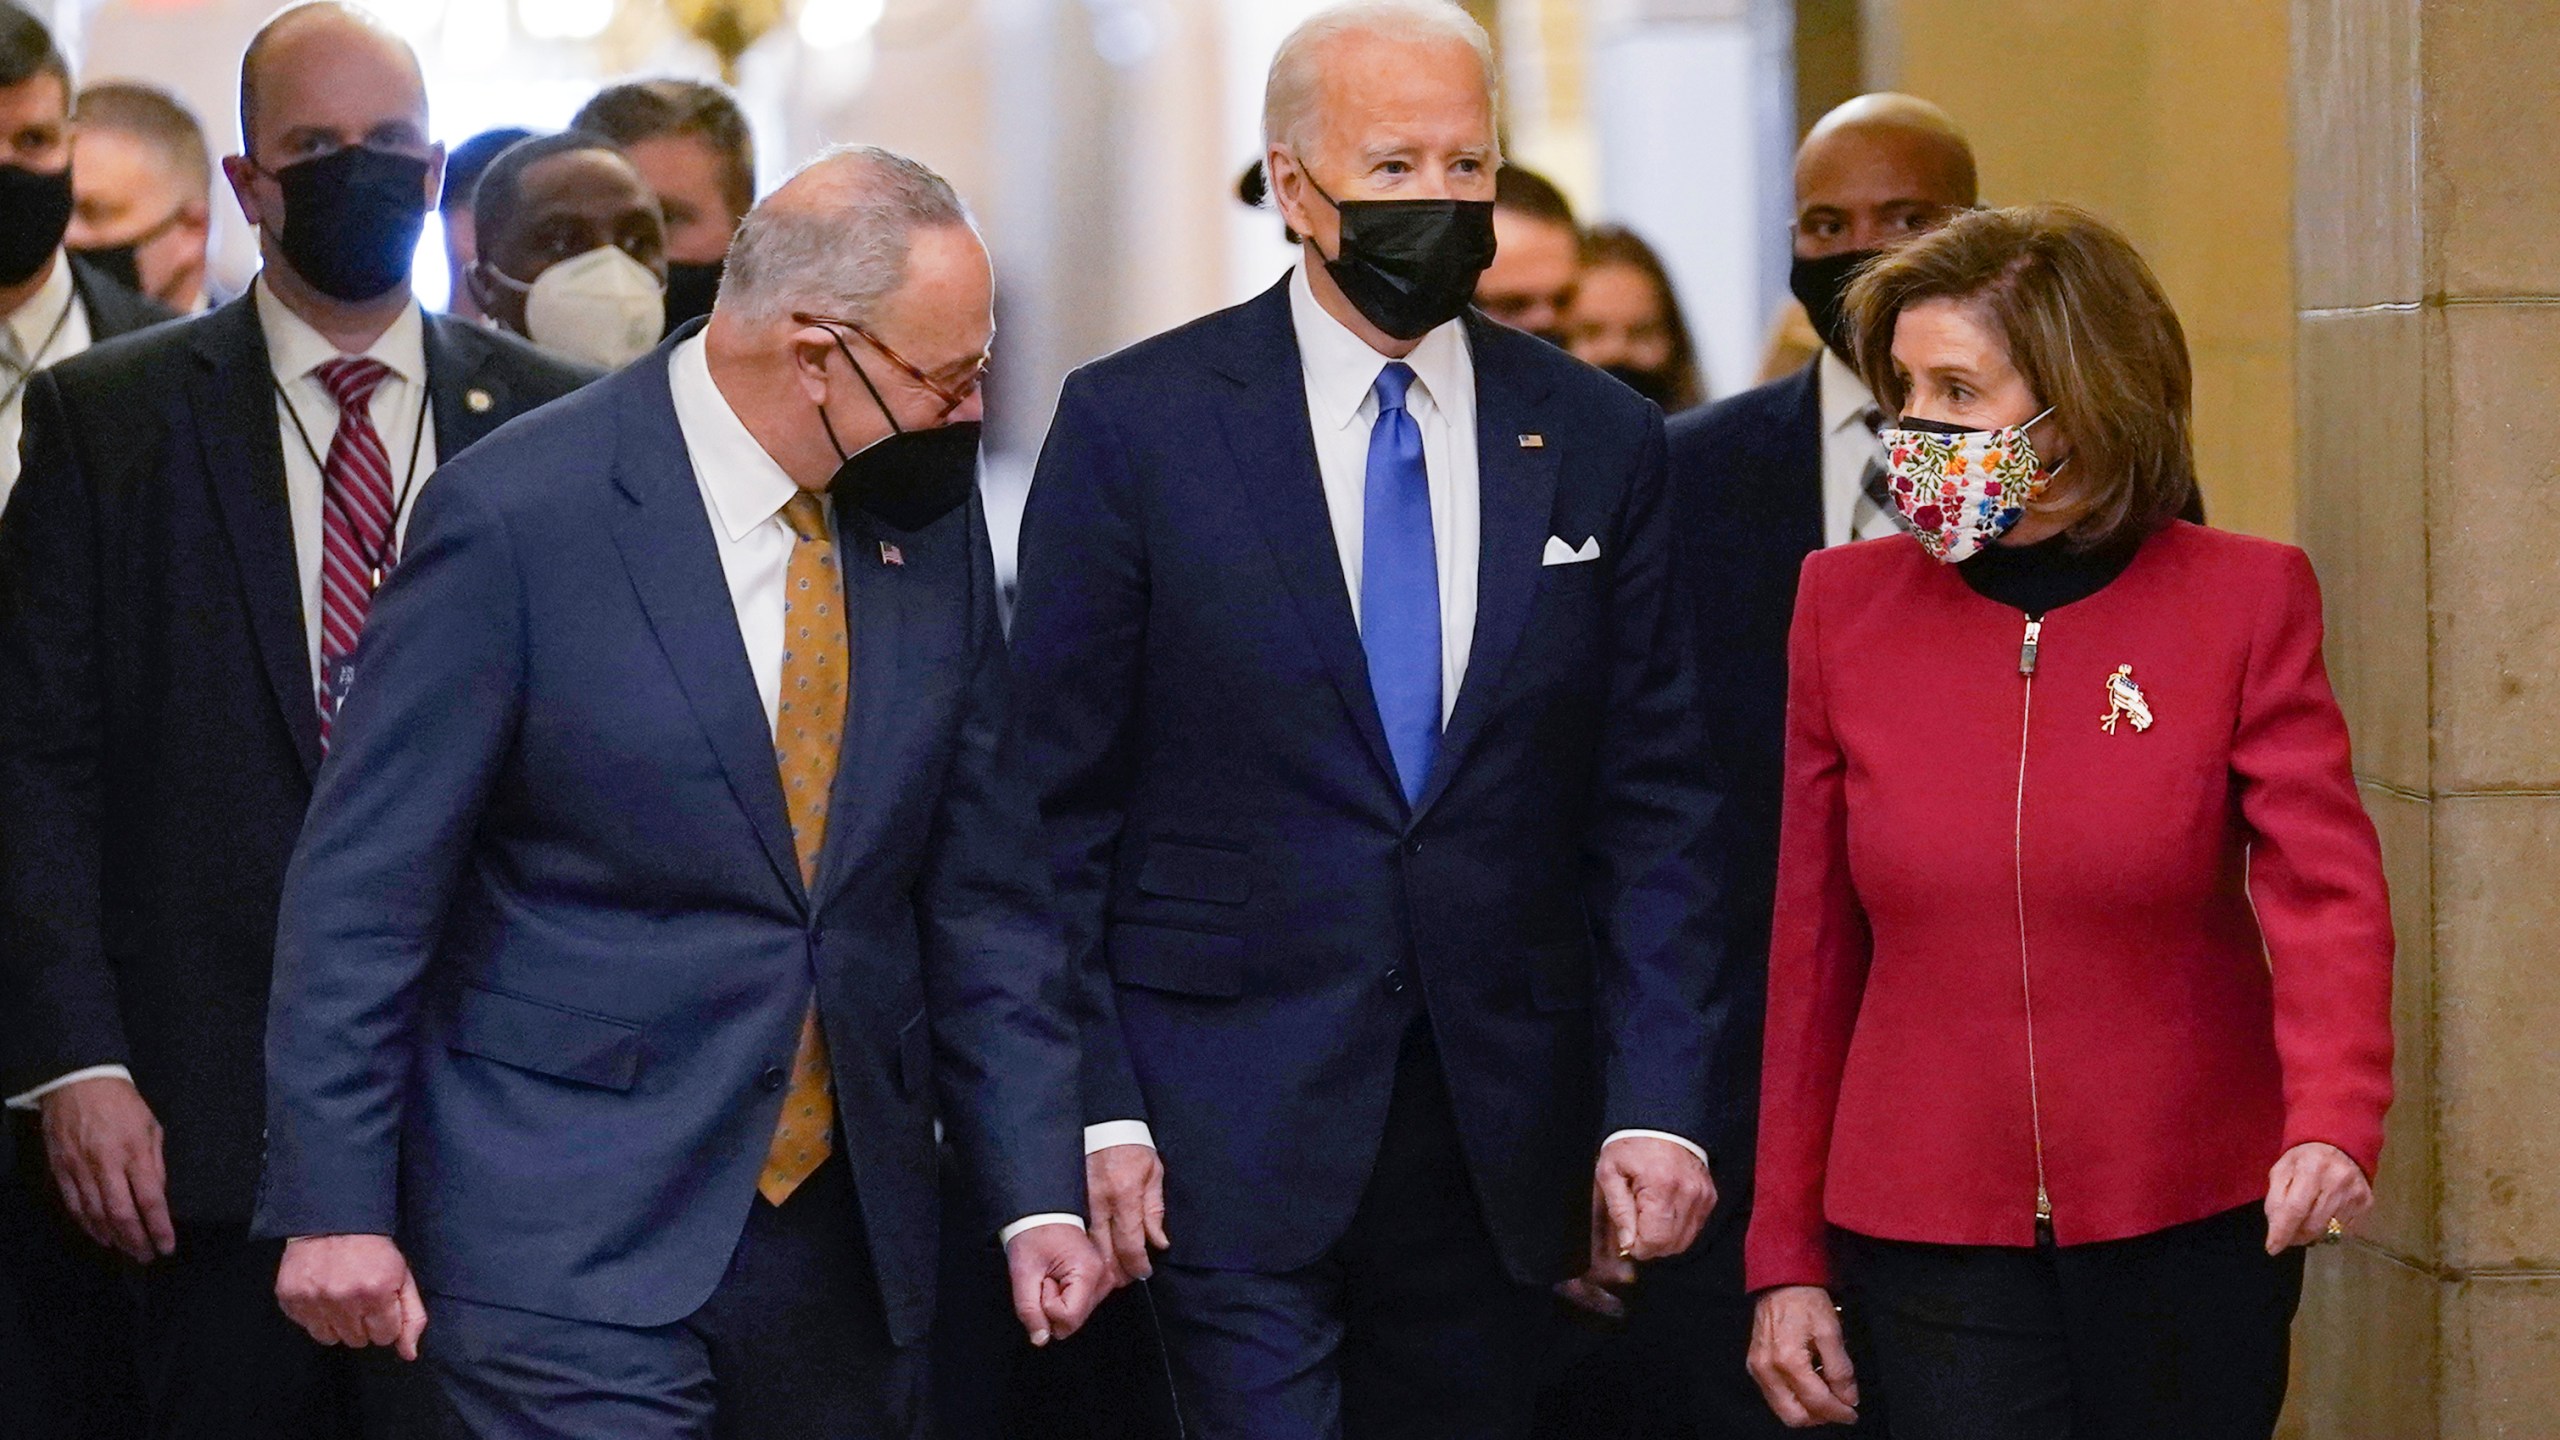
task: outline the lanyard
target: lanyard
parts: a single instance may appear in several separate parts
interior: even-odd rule
[[[5,394],[0,394],[0,413],[4,413],[17,402],[36,372],[43,366],[46,356],[65,331],[73,307],[79,303],[75,293],[57,316],[42,342],[27,358],[25,367],[10,384]]]
[[[364,564],[369,593],[379,589],[392,554],[400,517],[407,508],[415,484],[428,412],[432,407],[432,396],[422,388],[412,444],[401,487],[394,498],[389,525]],[[275,393],[302,444],[323,480],[323,500],[326,507],[326,463],[282,384],[270,377]]]

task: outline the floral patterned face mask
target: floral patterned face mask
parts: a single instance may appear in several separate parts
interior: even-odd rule
[[[1948,564],[1962,563],[2008,532],[2044,492],[2059,469],[2045,470],[2025,432],[2052,414],[2050,407],[2022,424],[1980,432],[1906,416],[1898,427],[1881,430],[1892,497],[1916,538],[1931,557]]]

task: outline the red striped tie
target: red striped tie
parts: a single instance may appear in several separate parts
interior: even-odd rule
[[[343,699],[352,671],[352,660],[370,609],[376,568],[388,564],[396,517],[388,455],[370,414],[370,399],[391,373],[387,366],[371,358],[343,357],[318,366],[315,373],[338,407],[340,417],[324,466],[322,584],[319,705],[323,749],[327,747],[335,710]]]

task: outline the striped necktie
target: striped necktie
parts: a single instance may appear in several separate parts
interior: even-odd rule
[[[382,362],[364,357],[341,357],[318,366],[314,373],[339,409],[338,423],[323,466],[323,543],[319,706],[323,749],[328,746],[334,718],[352,680],[353,661],[381,570],[389,563],[396,518],[388,455],[370,413],[371,398],[392,373]]]
[[[1883,415],[1880,407],[1869,405],[1860,418],[1871,440],[1871,452],[1861,474],[1860,492],[1853,506],[1848,540],[1857,541],[1886,537],[1908,529],[1908,522],[1892,499],[1887,471],[1884,464],[1880,441]]]

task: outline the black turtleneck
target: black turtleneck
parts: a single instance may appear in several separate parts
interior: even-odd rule
[[[2094,550],[2075,549],[2067,536],[2058,536],[2032,544],[2012,546],[1994,543],[1955,568],[1966,584],[1981,596],[2034,617],[2094,595],[2120,576],[2138,552],[2139,544],[2121,544]]]

